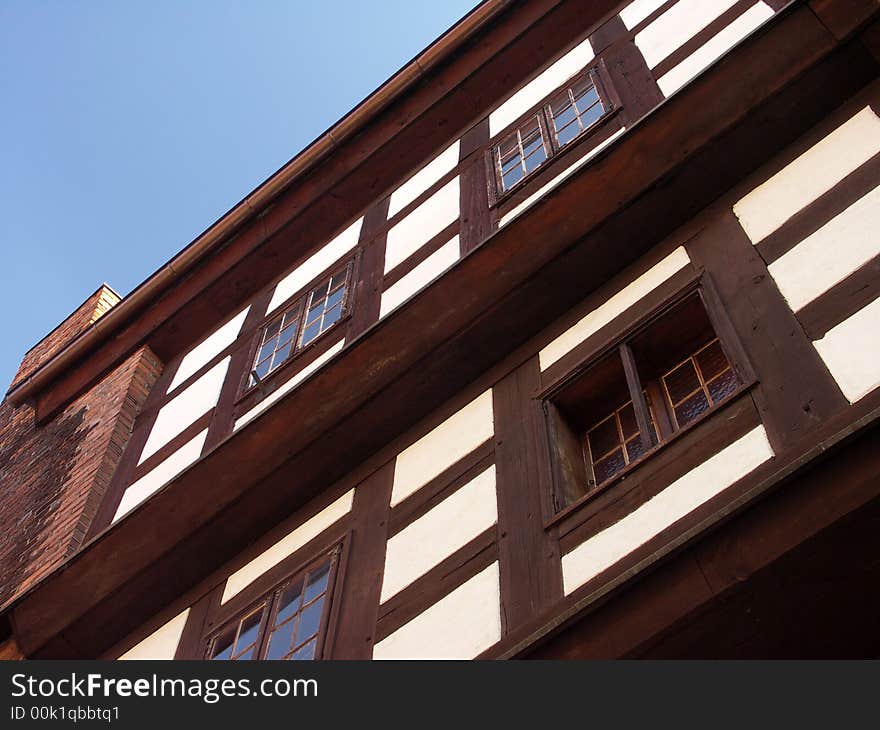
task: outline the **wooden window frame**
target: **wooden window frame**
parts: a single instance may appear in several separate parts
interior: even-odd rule
[[[214,641],[226,631],[231,624],[238,622],[258,610],[262,610],[256,641],[255,661],[264,661],[278,607],[279,596],[292,583],[329,560],[330,566],[321,619],[317,634],[314,660],[324,659],[332,646],[332,637],[335,627],[344,568],[347,561],[346,540],[340,540],[328,548],[304,562],[300,561],[294,569],[285,571],[282,577],[276,578],[268,589],[264,586],[255,597],[250,598],[243,608],[240,599],[218,607],[213,611],[214,615],[208,630],[203,630],[199,643],[199,659],[209,660]]]
[[[638,320],[609,338],[567,373],[536,396],[543,403],[545,439],[550,464],[549,492],[546,496],[545,526],[550,527],[602,493],[618,484],[645,462],[751,389],[758,382],[749,359],[722,306],[710,277],[704,273],[661,302]],[[645,384],[639,378],[630,344],[662,317],[673,311],[694,294],[698,295],[713,331],[731,368],[739,380],[737,387],[720,401],[711,405],[704,411],[681,428],[668,417],[669,406],[656,381]],[[613,354],[615,349],[620,355],[642,442],[650,445],[643,453],[611,477],[589,488],[585,481],[586,492],[569,501],[565,499],[571,468],[560,455],[557,445],[572,438],[571,429],[560,428],[564,417],[555,404],[568,388],[579,381],[604,359]],[[654,438],[648,419],[649,409],[644,392],[650,392],[655,407],[651,412],[658,439]],[[591,473],[587,449],[580,443],[585,475]],[[587,433],[585,429],[575,436],[583,442]],[[655,402],[659,396],[662,407]],[[608,413],[594,423],[600,423]]]
[[[572,76],[549,94],[538,104],[522,115],[496,136],[495,141],[489,146],[486,161],[490,181],[490,207],[498,206],[525,186],[564,154],[575,149],[582,149],[585,141],[621,109],[621,102],[611,83],[604,61],[599,59]],[[584,78],[588,78],[596,90],[604,113],[562,146],[558,142],[553,127],[551,105],[558,97]],[[508,188],[504,190],[499,161],[500,146],[534,117],[538,117],[547,158]]]
[[[331,332],[336,331],[351,317],[353,311],[360,256],[356,254],[326,270],[295,294],[290,297],[262,322],[254,331],[247,359],[247,370],[243,373],[236,404],[265,388],[266,384],[280,380],[279,374],[290,369],[291,365],[306,353],[318,346]],[[346,290],[339,319],[307,343],[303,344],[304,326],[308,312],[308,305],[316,289],[329,279],[346,271]],[[252,375],[259,351],[263,344],[264,334],[269,326],[284,317],[286,313],[297,308],[301,310],[298,315],[297,332],[295,338],[295,346],[287,358],[256,382],[252,382]]]

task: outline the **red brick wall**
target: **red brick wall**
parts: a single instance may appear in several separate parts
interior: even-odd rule
[[[10,386],[15,386],[38,368],[42,364],[47,361],[64,346],[120,301],[119,296],[105,283],[93,294],[85,300],[82,305],[61,324],[27,352]]]
[[[131,356],[114,371],[68,406],[64,411],[43,426],[36,426],[32,409],[26,405],[14,409],[6,400],[0,406],[0,525],[0,608],[57,567],[79,547],[116,467],[131,431],[133,421],[163,365],[147,347]]]

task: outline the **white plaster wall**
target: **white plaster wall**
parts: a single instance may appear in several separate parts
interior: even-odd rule
[[[869,106],[860,111],[766,181],[751,191],[734,205],[734,210],[743,228],[753,243],[758,243],[779,228],[791,217],[832,188],[844,178],[880,152],[880,121]]]
[[[417,172],[408,180],[393,192],[390,199],[388,215],[389,219],[433,185],[444,175],[456,167],[459,161],[460,142],[457,140]]]
[[[769,459],[774,455],[763,426],[758,426],[671,484],[657,495],[611,526],[582,543],[562,558],[564,591],[567,595],[629,554],[676,521],[685,516]]]
[[[119,657],[118,660],[173,660],[190,610],[187,608],[168,622]]]
[[[581,70],[596,56],[587,38],[556,61],[534,79],[529,82],[491,113],[489,117],[490,135],[494,136],[539,102],[547,95]]]
[[[380,602],[384,602],[409,585],[433,567],[498,522],[495,469],[492,465],[433,508],[388,540]]]
[[[383,317],[412,295],[421,289],[460,259],[460,247],[459,236],[456,235],[448,242],[441,247],[394,284],[382,293],[380,307],[380,318]]]
[[[403,451],[396,457],[391,500],[391,507],[395,506],[433,478],[494,435],[492,392],[490,388]]]
[[[540,369],[544,371],[585,340],[691,262],[683,246],[679,247],[666,257],[608,299],[551,342],[539,352]]]
[[[130,485],[125,491],[112,521],[115,522],[158,490],[200,457],[208,432],[206,428],[142,477]]]
[[[793,310],[797,311],[818,297],[880,253],[880,185],[832,219],[778,259],[769,265],[768,269]]]
[[[141,463],[204,414],[213,408],[217,403],[231,358],[227,356],[162,407],[159,411],[155,422],[137,463]]]
[[[680,0],[635,36],[635,43],[642,53],[648,66],[652,68],[708,25],[716,18],[735,4],[738,0]]]
[[[267,309],[267,314],[272,312],[323,272],[355,248],[358,242],[363,220],[362,216],[318,251],[288,274],[277,284]]]
[[[345,342],[344,338],[330,347],[323,353],[317,357],[269,395],[235,421],[233,431],[237,430],[261,413],[317,370],[343,349]]]
[[[225,584],[221,602],[224,603],[237,594],[257,578],[323,532],[351,511],[355,490],[352,489],[281,539],[230,576]]]
[[[472,659],[499,641],[501,634],[499,568],[495,562],[374,646],[373,659]]]
[[[621,10],[619,14],[627,29],[631,30],[652,13],[661,7],[667,0],[635,0]]]
[[[250,305],[214,332],[184,356],[166,392],[170,392],[189,377],[195,373],[223,350],[234,342],[238,336],[250,308]]]
[[[502,227],[508,223],[546,194],[556,187],[574,172],[592,159],[615,140],[624,132],[626,128],[620,128],[563,171],[505,214],[499,221],[499,227]]]
[[[710,39],[693,53],[658,79],[658,84],[664,95],[668,97],[697,75],[767,20],[773,16],[774,12],[769,6],[761,2],[753,6]]]
[[[880,386],[880,297],[830,330],[822,339],[815,341],[814,345],[846,397],[852,404]]]
[[[388,272],[420,248],[432,238],[453,222],[459,218],[460,207],[459,186],[459,178],[455,177],[436,192],[389,230],[387,236],[385,265],[384,272]]]

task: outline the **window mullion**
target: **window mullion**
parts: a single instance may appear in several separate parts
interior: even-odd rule
[[[274,614],[277,602],[278,592],[274,592],[269,598],[266,603],[258,632],[254,656],[255,660],[262,660],[267,649],[269,633],[274,622]]]
[[[656,444],[653,431],[650,427],[650,414],[644,394],[644,390],[639,378],[632,350],[626,342],[620,345],[619,350],[624,369],[627,384],[642,442],[646,449],[650,448]]]
[[[557,153],[559,148],[555,140],[555,134],[552,130],[552,112],[548,113],[549,103],[542,107],[538,116],[539,126],[542,136],[547,159],[545,162],[549,162],[553,156]]]

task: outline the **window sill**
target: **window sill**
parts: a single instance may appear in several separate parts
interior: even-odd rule
[[[717,414],[727,409],[744,396],[757,384],[758,380],[752,379],[741,386],[721,402],[712,406],[685,427],[680,429],[665,440],[651,448],[635,461],[629,464],[612,478],[594,488],[588,493],[571,503],[544,522],[544,529],[548,530],[557,526],[573,515],[579,512],[599,497],[624,482],[655,456],[672,445]]]

